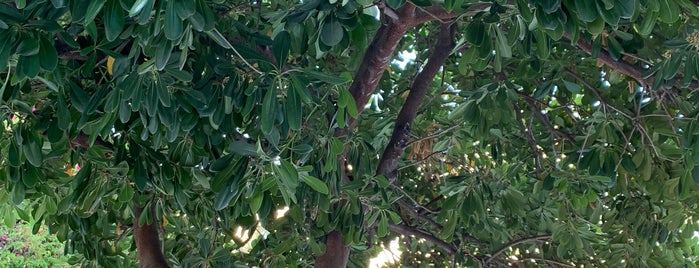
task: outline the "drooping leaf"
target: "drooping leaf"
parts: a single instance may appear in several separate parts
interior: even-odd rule
[[[314,190],[320,193],[325,195],[329,194],[329,190],[327,186],[324,182],[317,178],[312,176],[306,175],[301,174],[300,176],[302,180]]]
[[[320,41],[324,44],[331,47],[336,45],[340,43],[344,35],[344,29],[339,21],[336,17],[332,16],[327,16],[321,29],[320,34]]]
[[[121,5],[121,0],[110,0],[106,3],[106,7],[104,12],[105,34],[108,41],[112,41],[116,39],[121,33],[124,27],[125,21],[125,13]]]
[[[52,41],[50,41],[46,38],[40,38],[39,45],[38,59],[41,67],[43,69],[46,71],[53,71],[56,67],[58,63],[58,55],[55,47]]]
[[[98,14],[106,2],[108,0],[96,0],[94,1],[89,1],[89,5],[88,5],[85,13],[84,24],[88,24],[92,22]]]
[[[274,40],[272,48],[273,49],[275,58],[278,63],[279,68],[283,67],[287,60],[291,43],[291,38],[290,34],[286,31],[281,31],[283,32],[278,33]]]
[[[184,30],[183,25],[182,19],[178,15],[177,9],[175,5],[176,1],[168,1],[166,10],[164,14],[165,18],[164,23],[164,31],[165,37],[169,40],[173,40],[177,39],[182,35]]]

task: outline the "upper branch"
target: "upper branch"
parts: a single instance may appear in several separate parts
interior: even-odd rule
[[[445,250],[449,255],[453,255],[457,253],[457,248],[450,244],[445,242],[431,234],[415,228],[409,226],[403,225],[393,224],[389,224],[388,227],[391,231],[402,234],[407,236],[411,235],[417,237],[422,238]]]
[[[504,245],[499,249],[495,251],[490,258],[489,258],[484,262],[486,265],[491,262],[508,249],[519,244],[535,241],[539,241],[546,240],[551,238],[551,235],[538,235],[540,236],[527,237],[515,240],[508,243]]]
[[[620,61],[614,60],[611,56],[608,51],[602,49],[598,55],[598,61],[632,78],[645,87],[654,83],[651,78],[646,79],[643,76],[644,71],[639,67],[633,65],[624,61]],[[590,43],[584,38],[579,38],[577,42],[573,44],[587,53],[590,54],[592,53],[592,47]]]
[[[454,32],[454,27],[450,24],[442,24],[441,26],[437,43],[433,49],[427,63],[423,69],[415,78],[411,87],[410,92],[397,117],[391,138],[382,156],[377,169],[377,174],[386,176],[390,180],[395,179],[397,172],[398,160],[403,152],[409,141],[409,137],[411,125],[423,101],[434,78],[450,54],[455,45],[453,38]]]

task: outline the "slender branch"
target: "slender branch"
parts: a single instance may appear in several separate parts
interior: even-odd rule
[[[416,139],[407,143],[406,146],[409,146],[415,143],[427,140],[438,137],[444,134],[449,132],[454,129],[461,127],[461,125],[464,121],[465,120],[460,120],[455,124],[440,131],[429,135],[427,136]]]
[[[420,208],[425,208],[422,206],[420,206],[416,204],[412,206],[405,201],[400,199],[396,201],[396,204],[410,214],[413,218],[426,222],[430,224],[437,229],[441,229],[443,226],[431,218],[417,212],[415,209],[416,206]]]
[[[409,226],[397,224],[393,224],[389,223],[388,227],[391,231],[402,234],[408,236],[413,236],[417,237],[422,238],[445,250],[446,253],[450,255],[455,255],[458,250],[455,246],[444,241],[425,231],[420,230]]]
[[[538,147],[537,143],[534,137],[530,126],[528,130],[524,125],[523,119],[522,115],[521,110],[518,105],[515,104],[515,110],[516,108],[515,114],[517,119],[521,134],[526,137],[528,141],[531,148],[535,163],[536,170],[537,176],[540,180],[541,170],[542,170],[541,165],[540,153]]]
[[[575,72],[568,68],[564,68],[564,71],[570,75],[575,79],[584,85],[587,89],[591,91],[600,102],[603,105],[619,113],[623,116],[629,119],[633,119],[630,115],[616,107],[608,103],[594,87],[587,81],[581,77]]]
[[[509,262],[514,263],[522,263],[534,261],[536,262],[539,261],[546,263],[563,267],[576,267],[576,266],[564,263],[559,261],[541,258],[521,258],[523,259],[515,260],[508,260]]]
[[[484,264],[487,265],[508,249],[511,247],[524,243],[538,241],[546,240],[551,238],[551,235],[538,235],[540,236],[527,237],[515,240],[508,243],[504,245],[493,253],[491,257],[486,260],[485,260]]]
[[[455,28],[450,24],[441,24],[440,30],[437,43],[433,49],[427,63],[420,73],[416,76],[406,100],[401,109],[396,119],[392,136],[386,148],[383,153],[377,169],[377,174],[386,176],[391,182],[397,177],[398,161],[408,143],[411,125],[425,97],[434,78],[450,54],[455,45],[453,36]]]
[[[548,118],[543,115],[538,109],[536,104],[536,100],[530,96],[525,94],[521,92],[516,93],[525,100],[530,108],[531,113],[535,116],[547,127],[549,131],[557,136],[564,138],[572,142],[576,141],[570,134],[557,129],[552,125]]]
[[[462,16],[467,17],[473,16],[479,12],[486,11],[492,6],[492,3],[479,3],[471,6],[464,12],[460,13],[454,12],[448,12],[441,6],[437,5],[426,7],[420,7],[415,14],[413,25],[417,25],[428,21],[432,21],[436,20],[441,22],[445,22]]]
[[[614,60],[609,53],[609,52],[602,48],[598,55],[597,60],[601,63],[632,78],[645,87],[653,84],[652,78],[645,79],[643,76],[644,70],[627,62]],[[589,54],[593,53],[592,52],[592,45],[584,38],[578,38],[578,41],[574,45]]]
[[[396,169],[399,170],[399,171],[419,164],[430,159],[431,158],[435,155],[442,153],[444,153],[448,150],[445,149],[444,150],[436,151],[433,152],[423,158],[416,160],[412,163],[408,165],[405,165]]]

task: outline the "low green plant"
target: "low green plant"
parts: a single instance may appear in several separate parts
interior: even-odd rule
[[[69,267],[68,262],[68,257],[63,254],[64,250],[63,244],[46,230],[42,227],[33,235],[32,228],[33,224],[23,221],[17,221],[13,227],[8,227],[4,225],[0,225],[0,268],[9,267],[25,267],[29,268],[40,267]]]

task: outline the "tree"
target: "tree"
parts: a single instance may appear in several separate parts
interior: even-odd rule
[[[4,131],[0,137],[1,215],[10,223],[17,217],[48,226],[83,265],[160,267],[241,265],[342,267],[364,265],[385,242],[399,236],[403,251],[401,263],[409,267],[426,263],[493,267],[506,265],[564,267],[572,265],[650,267],[697,265],[697,221],[699,142],[696,119],[699,38],[696,0],[626,0],[366,1],[183,1],[173,0],[19,1],[0,1],[0,106]]]

